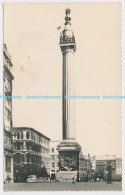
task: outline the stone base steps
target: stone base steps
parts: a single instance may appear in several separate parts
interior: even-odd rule
[[[77,171],[59,171],[56,175],[56,180],[59,182],[73,182],[73,178],[74,178],[74,182],[76,182],[77,176]]]

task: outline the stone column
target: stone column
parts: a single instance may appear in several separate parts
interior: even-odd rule
[[[11,173],[12,179],[11,177],[12,181],[11,182],[15,181],[14,180],[14,175],[13,170],[14,172],[13,167],[13,155],[11,158]]]
[[[63,53],[62,52],[63,56],[63,140],[70,139],[75,139],[75,110],[74,99],[68,97],[74,95],[74,53],[73,49],[67,49],[66,47]]]
[[[70,9],[66,9],[65,26],[60,37],[60,47],[62,52],[63,58],[63,100],[62,104],[63,112],[63,140],[75,140],[75,110],[74,99],[69,97],[69,96],[73,96],[75,95],[74,92],[74,53],[76,49],[75,39],[74,34],[71,28],[71,26],[70,19],[71,21],[70,14]]]
[[[23,145],[23,149],[25,152],[26,148],[26,142],[24,140]]]
[[[59,171],[56,175],[58,181],[62,182],[67,179],[67,182],[72,182],[73,177],[75,181],[79,179],[79,153],[81,149],[80,145],[76,142],[75,137],[75,102],[74,98],[71,98],[72,95],[74,97],[75,93],[74,90],[74,52],[76,51],[76,47],[74,34],[71,28],[70,17],[70,9],[66,9],[65,24],[64,30],[62,32],[60,36],[60,42],[59,44],[62,52],[63,60],[63,87],[62,108],[63,112],[62,114],[63,120],[62,118],[63,126],[63,139],[57,147],[57,149],[59,152]],[[65,174],[61,171],[64,171],[65,169]],[[67,158],[68,156],[68,160],[67,162]]]

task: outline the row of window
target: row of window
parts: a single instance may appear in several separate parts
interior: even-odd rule
[[[20,164],[26,162],[34,164],[41,164],[42,162],[41,161],[41,157],[40,156],[36,156],[32,155],[33,156],[27,155],[20,155],[16,154],[15,156],[14,154],[14,163]]]
[[[122,169],[122,166],[116,166],[116,169]]]
[[[85,168],[80,168],[80,171],[87,171],[89,169]]]
[[[51,153],[57,153],[57,148],[55,147],[56,148],[51,148]]]
[[[36,133],[28,131],[24,132],[26,131],[21,131],[23,132],[14,132],[14,139],[24,139],[24,138],[33,140],[39,143],[41,143],[47,146],[49,146],[49,141],[43,137],[36,134]]]
[[[116,161],[117,166],[118,165],[122,165],[122,161],[118,161],[120,162]]]
[[[10,172],[11,170],[11,157],[10,156],[6,156],[5,159],[5,165],[6,171]]]
[[[52,162],[52,166],[51,164],[52,168],[56,168],[59,167],[59,163]]]
[[[43,157],[30,154],[25,154],[27,155],[23,154],[15,154],[14,157],[14,163],[19,164],[25,163],[25,162],[33,164],[39,164],[48,165],[49,164],[49,160],[47,158],[43,158]]]
[[[4,113],[4,118],[5,116],[4,121],[7,120],[5,119],[10,120],[12,115],[11,116],[11,111],[6,107],[5,106]]]
[[[4,124],[5,130],[10,131],[12,126],[12,119],[8,117],[5,117],[4,115]]]
[[[52,160],[57,160],[59,157],[59,155],[53,155],[51,156]]]
[[[11,113],[9,109],[5,107],[4,112],[4,125],[6,130],[10,130],[10,129],[12,126],[12,122]]]
[[[10,149],[12,149],[12,139],[9,137],[5,135],[4,138],[4,147]]]
[[[80,165],[86,167],[90,165],[91,164],[80,162]]]
[[[4,99],[4,106],[6,110],[7,107],[10,111],[11,109],[11,107],[12,99],[11,99],[7,98],[9,99]],[[5,92],[5,96],[8,96],[8,94],[9,93]],[[8,112],[5,110],[4,110],[4,112]]]
[[[12,86],[10,82],[6,76],[4,76],[4,89],[5,87],[10,91],[12,91]]]
[[[18,133],[20,132],[14,132],[14,138],[17,139],[15,138],[19,139],[23,139],[24,137],[23,132]],[[27,133],[26,136],[27,140],[29,137]]]
[[[14,146],[14,150],[19,150],[20,151],[24,150],[36,152],[41,153],[48,155],[49,154],[49,150],[37,145],[32,144],[28,142],[29,143],[23,143],[25,142],[21,143],[15,143]]]

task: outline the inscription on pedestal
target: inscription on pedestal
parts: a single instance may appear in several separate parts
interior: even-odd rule
[[[78,160],[77,153],[71,152],[61,152],[59,156],[60,170],[63,171],[76,171],[77,169],[77,162]]]

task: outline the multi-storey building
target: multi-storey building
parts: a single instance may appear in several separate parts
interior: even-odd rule
[[[120,158],[118,158],[114,155],[106,155],[96,156],[90,157],[90,155],[88,156],[83,156],[81,152],[80,154],[79,161],[79,177],[81,181],[85,181],[86,176],[88,179],[95,180],[98,176],[101,179],[106,179],[107,177],[107,166],[109,163],[110,161],[112,168],[112,179],[115,180],[119,180],[119,182],[122,178],[122,159]]]
[[[95,172],[96,168],[96,157],[95,156],[91,156],[91,162],[92,168],[92,172]]]
[[[122,159],[120,158],[118,158],[114,155],[105,155],[101,156],[96,156],[96,174],[101,177],[105,179],[107,178],[107,166],[110,162],[111,163],[112,171],[112,179],[117,181],[121,181],[122,179]]]
[[[82,151],[79,156],[79,180],[82,181],[86,181],[91,178],[91,167],[92,169],[90,155],[88,154],[87,156],[83,156]]]
[[[114,155],[106,155],[102,156],[96,156],[96,172],[103,175],[104,178],[106,174],[107,165],[110,160],[112,167],[112,172],[115,173],[116,173],[116,156]]]
[[[12,132],[13,134],[12,127],[12,97],[12,81],[14,78],[11,72],[11,69],[13,65],[12,62],[10,55],[8,53],[6,45],[4,43],[3,56],[3,65],[4,63],[3,71],[4,95],[4,131],[4,182],[13,182],[13,155],[12,138]]]
[[[57,145],[61,142],[57,141],[50,141],[50,175],[51,179],[55,179],[56,173],[58,172],[59,168],[59,155],[57,149]]]
[[[14,134],[13,138],[14,152],[14,172],[15,180],[16,182],[21,181],[26,181],[29,174],[30,175],[34,175],[44,177],[48,175],[49,175],[49,164],[50,158],[49,149],[49,145],[50,139],[41,133],[32,128],[22,127],[15,127],[13,128]]]
[[[122,158],[116,158],[116,174],[122,174]]]

